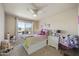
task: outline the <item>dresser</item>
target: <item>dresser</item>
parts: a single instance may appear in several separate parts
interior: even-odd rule
[[[54,36],[48,36],[48,45],[54,47],[58,50],[58,41],[59,43],[58,37]]]

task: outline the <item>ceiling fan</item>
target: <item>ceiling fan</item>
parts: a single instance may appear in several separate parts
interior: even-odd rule
[[[34,15],[32,16],[37,16],[38,10],[39,9],[34,9],[30,8],[30,12]]]
[[[33,8],[29,8],[30,11],[33,15],[35,18],[37,15],[39,10],[40,10],[36,5],[32,3],[31,6],[32,4]]]

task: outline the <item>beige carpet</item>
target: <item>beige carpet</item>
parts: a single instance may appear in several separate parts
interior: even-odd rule
[[[31,56],[62,56],[62,54],[60,54],[60,52],[54,48],[49,46],[47,46],[43,48],[32,54]]]
[[[29,56],[61,56],[60,52],[54,48],[49,46],[47,46],[37,51],[31,55]],[[24,40],[17,40],[15,44],[13,45],[15,46],[14,49],[7,54],[9,56],[28,56],[28,55],[23,46],[22,47],[23,41]]]
[[[48,46],[45,47],[37,51],[31,55],[30,56],[62,56],[59,51],[52,47]],[[20,45],[18,46],[11,51],[8,55],[9,56],[29,56],[23,47],[24,46]]]

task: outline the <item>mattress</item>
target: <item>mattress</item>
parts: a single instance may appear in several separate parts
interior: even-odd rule
[[[27,48],[32,45],[36,44],[45,40],[47,40],[47,37],[42,35],[37,35],[39,36],[32,36],[26,37],[25,41],[24,39],[24,44]]]

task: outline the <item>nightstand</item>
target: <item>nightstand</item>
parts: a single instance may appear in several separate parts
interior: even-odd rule
[[[58,37],[54,36],[48,36],[48,45],[54,47],[58,50],[58,44],[59,40],[58,42]]]

